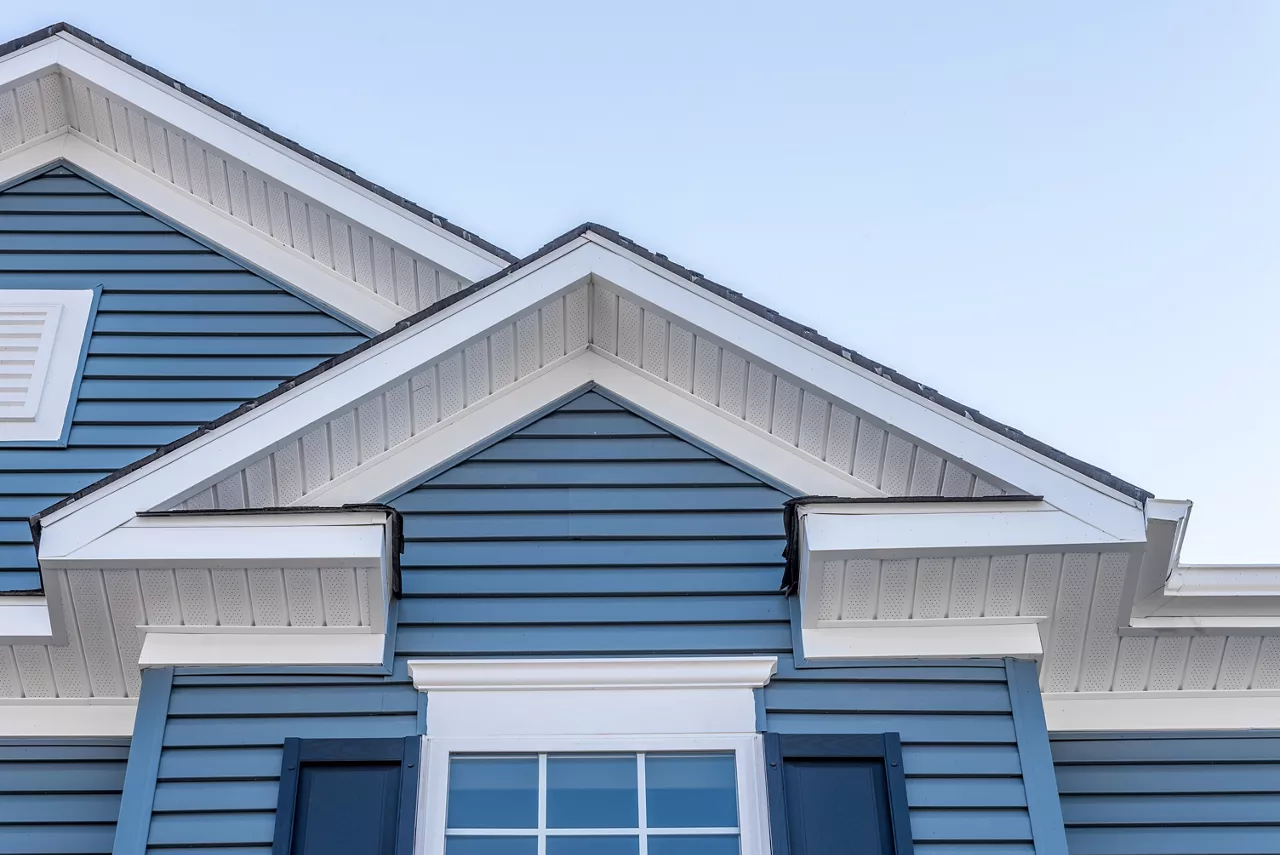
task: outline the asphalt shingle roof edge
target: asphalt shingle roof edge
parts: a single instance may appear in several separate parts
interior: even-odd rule
[[[421,206],[361,176],[352,170],[274,131],[269,127],[186,85],[153,67],[145,64],[106,42],[66,22],[59,22],[0,45],[0,58],[61,33],[66,33],[128,65],[161,83],[300,155],[326,169],[510,264],[519,260],[513,254]]]
[[[38,543],[40,522],[42,518],[88,495],[250,411],[482,290],[589,232],[597,235],[716,295],[721,297],[905,389],[1139,502],[1154,497],[1151,493],[1125,481],[1100,468],[1084,462],[977,411],[823,336],[815,331],[701,275],[641,246],[611,229],[594,223],[585,223],[558,237],[524,258],[404,319],[385,331],[291,379],[282,382],[277,387],[162,447],[145,457],[102,478],[31,517],[30,522]]]

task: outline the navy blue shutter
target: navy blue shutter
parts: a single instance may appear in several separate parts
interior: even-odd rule
[[[399,739],[285,739],[272,855],[411,855],[413,849],[414,815],[417,794],[419,737]]]
[[[912,855],[912,845],[899,740],[897,733],[870,735],[785,735],[765,733],[765,742],[773,855]]]

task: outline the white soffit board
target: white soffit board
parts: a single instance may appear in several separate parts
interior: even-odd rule
[[[354,183],[66,33],[0,60],[0,101],[0,180],[7,180],[62,157],[354,319],[375,329],[385,329],[401,318],[503,268],[507,261]]]
[[[81,359],[94,293],[87,289],[0,289],[0,443],[11,441],[54,441],[61,438],[68,415],[71,394]]]
[[[64,637],[57,645],[36,637],[0,644],[0,700],[137,698],[140,687],[139,662],[144,631],[224,634],[237,632],[255,634],[259,664],[276,664],[277,646],[298,650],[287,634],[348,633],[326,643],[329,648],[355,647],[359,651],[370,643],[353,634],[385,636],[385,588],[379,566],[355,568],[317,567],[270,568],[204,567],[47,570],[45,579],[59,615],[66,618]],[[313,648],[316,657],[332,655],[332,649]],[[206,656],[220,644],[215,638],[200,655]],[[359,655],[345,652],[343,661]]]
[[[619,280],[674,319],[700,314],[701,326],[719,326],[718,340],[738,342],[752,358],[765,350],[778,362],[790,363],[795,375],[830,383],[845,395],[877,408],[882,404],[918,429],[952,438],[963,452],[986,450],[986,462],[996,465],[998,479],[1043,494],[1052,505],[1117,537],[1136,526],[1141,537],[1141,512],[1135,507],[1042,465],[1030,487],[1000,474],[1027,475],[1038,463],[919,404],[909,413],[902,410],[906,399],[862,378],[850,364],[838,364],[761,325],[751,323],[705,298],[693,304],[694,294],[599,245],[579,238],[516,271],[510,276],[337,365],[317,377],[266,402],[233,421],[45,517],[41,556],[64,555],[126,521],[137,508],[165,507],[207,487],[234,471],[235,460],[243,465],[302,436],[304,432],[383,390],[411,381],[422,367],[457,352],[462,366],[451,382],[463,387],[450,393],[464,401],[493,394],[488,365],[518,363],[517,356],[493,357],[485,337],[557,296],[575,292],[589,276],[593,284],[602,269],[610,273],[611,290]],[[799,448],[798,434],[769,434],[771,440]],[[483,352],[477,347],[472,361],[466,350],[477,342],[484,342]],[[854,491],[858,480],[847,473],[842,479]],[[739,418],[745,429],[764,431]],[[901,423],[891,418],[885,420],[897,431]],[[486,367],[472,374],[470,364]],[[446,393],[441,379],[439,396]],[[804,412],[795,417],[803,425]]]

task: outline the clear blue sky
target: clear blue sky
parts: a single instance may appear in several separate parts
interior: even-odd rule
[[[599,221],[995,417],[1157,493],[1197,502],[1183,560],[1278,562],[1280,362],[1280,4],[1269,2],[792,2],[394,2],[221,0],[213,4],[54,0],[5,4],[4,39],[63,18],[522,256],[584,219]]]

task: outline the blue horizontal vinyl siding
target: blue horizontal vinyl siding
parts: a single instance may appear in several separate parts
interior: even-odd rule
[[[1052,747],[1070,855],[1257,855],[1280,852],[1280,731],[1054,735]]]
[[[781,733],[901,733],[913,833],[918,853],[1025,853],[1033,850],[1005,665],[924,663],[854,668],[795,668],[787,598],[779,593],[784,541],[781,508],[789,495],[596,392],[589,392],[390,501],[404,515],[405,546],[397,657],[443,656],[672,655],[777,654],[780,670],[764,691],[765,726]]]
[[[798,669],[793,660],[788,600],[781,594],[784,492],[592,390],[389,500],[404,515],[403,598],[399,603],[393,675],[385,677],[178,672],[174,678],[149,834],[149,853],[184,848],[197,852],[265,855],[269,847],[284,738],[397,737],[417,732],[417,694],[407,680],[406,659],[444,656],[567,656],[776,654],[780,671],[762,695],[766,727],[782,733],[901,733],[913,836],[920,854],[1033,852],[1005,663],[922,663]]]
[[[4,855],[86,855],[111,852],[127,763],[128,741],[118,740],[27,740],[0,740],[0,852]]]
[[[56,167],[0,192],[0,289],[102,288],[65,448],[0,446],[0,592],[39,590],[40,580],[27,517],[322,361],[363,341],[362,333],[66,167]]]

